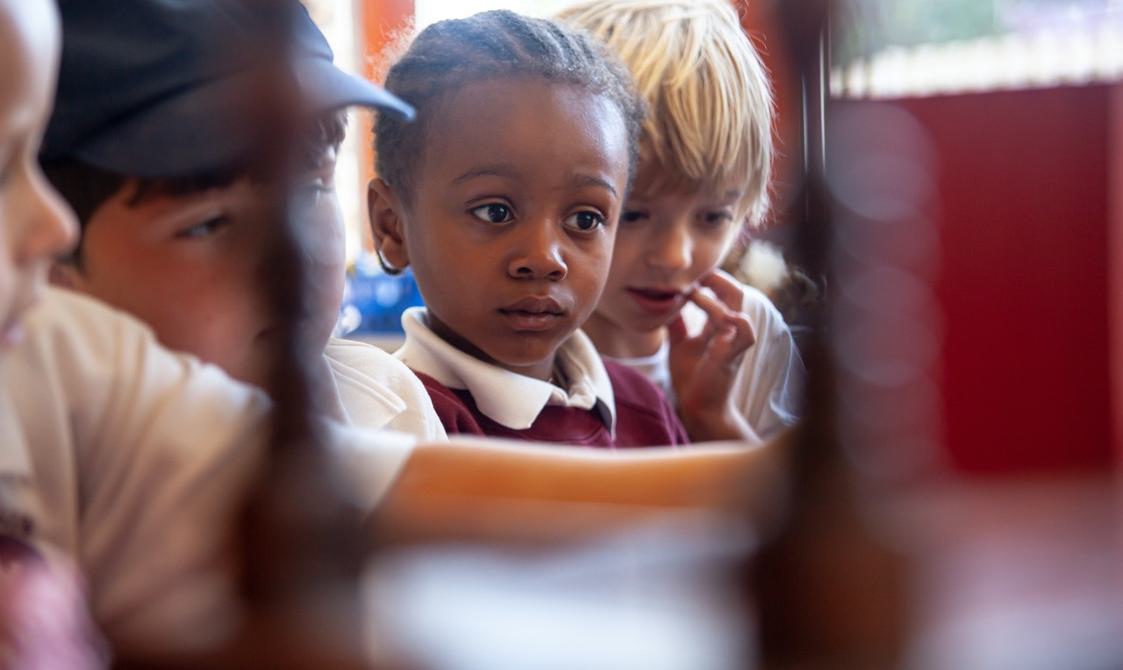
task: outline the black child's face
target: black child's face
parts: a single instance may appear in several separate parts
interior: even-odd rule
[[[539,378],[549,377],[558,346],[583,324],[595,307],[606,282],[618,218],[628,179],[628,138],[622,114],[609,100],[574,86],[534,79],[490,80],[469,84],[444,101],[427,129],[426,143],[411,200],[404,208],[406,249],[429,312],[431,328],[458,347],[507,369]]]

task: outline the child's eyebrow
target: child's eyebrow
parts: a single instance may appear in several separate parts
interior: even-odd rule
[[[495,176],[516,179],[519,175],[519,171],[512,165],[504,163],[499,163],[475,167],[469,170],[452,180],[451,184],[459,184],[481,176]]]
[[[619,196],[614,186],[606,179],[598,176],[586,174],[574,174],[572,177],[573,183],[578,186],[590,186],[603,188],[609,191],[613,196],[618,198]]]
[[[496,176],[515,180],[520,179],[521,173],[515,166],[505,163],[499,163],[480,166],[470,169],[452,180],[451,184],[459,184],[483,176]],[[616,189],[611,182],[602,177],[589,174],[573,173],[569,178],[574,185],[581,187],[590,186],[606,189],[615,197],[619,197]]]

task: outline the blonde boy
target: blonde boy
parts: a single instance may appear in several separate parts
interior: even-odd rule
[[[583,327],[605,357],[644,372],[673,398],[693,440],[738,438],[760,443],[796,421],[803,370],[793,339],[779,312],[759,291],[740,284],[717,270],[745,226],[756,227],[768,213],[772,152],[772,98],[767,74],[733,7],[725,0],[593,0],[565,9],[558,18],[588,30],[606,42],[629,67],[650,110],[642,131],[638,177],[622,214],[608,283],[597,310]]]

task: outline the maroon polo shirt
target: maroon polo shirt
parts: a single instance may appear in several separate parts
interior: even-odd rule
[[[673,408],[660,390],[641,374],[618,364],[605,361],[605,367],[612,385],[616,403],[616,433],[614,438],[597,410],[547,405],[528,429],[516,430],[502,425],[482,414],[468,390],[450,389],[425,373],[415,372],[428,391],[437,414],[448,434],[468,434],[606,448],[622,448],[688,444],[689,439]]]

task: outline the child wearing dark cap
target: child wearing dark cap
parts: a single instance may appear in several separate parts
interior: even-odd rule
[[[163,345],[196,355],[248,383],[263,384],[272,344],[281,331],[279,319],[266,304],[267,272],[276,222],[257,215],[264,195],[252,155],[255,121],[233,104],[252,90],[253,42],[266,39],[252,2],[118,2],[99,0],[68,0],[61,3],[64,43],[57,99],[40,158],[47,176],[76,212],[82,233],[76,250],[53,270],[54,283],[94,296],[147,322]],[[305,244],[309,299],[302,333],[312,349],[323,352],[321,374],[329,408],[358,426],[392,429],[426,439],[444,439],[443,430],[420,383],[404,366],[374,346],[330,338],[342,296],[344,277],[344,233],[334,182],[336,155],[344,134],[343,108],[351,104],[376,105],[407,119],[413,111],[385,92],[334,67],[328,44],[299,2],[284,0],[282,5],[291,9],[293,73],[309,112],[297,143],[301,168],[291,206]]]
[[[386,87],[418,107],[417,123],[406,125],[387,113],[379,115],[375,131],[379,178],[371,184],[370,212],[374,235],[383,262],[394,269],[411,265],[426,304],[403,315],[406,343],[396,354],[422,378],[447,431],[612,448],[684,443],[688,439],[674,411],[655,387],[640,374],[602,360],[580,327],[596,306],[608,275],[617,223],[633,175],[637,137],[643,109],[625,69],[587,37],[551,22],[499,11],[434,24],[421,33],[388,73]]]

